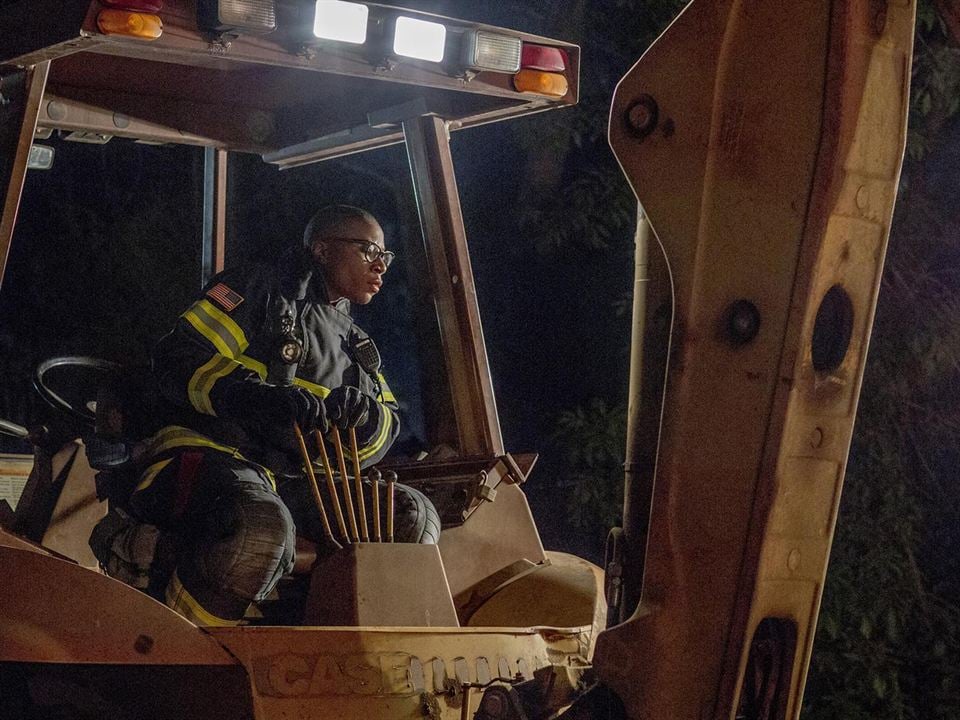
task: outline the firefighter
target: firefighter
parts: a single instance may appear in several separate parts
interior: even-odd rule
[[[228,625],[240,622],[251,603],[264,599],[293,564],[296,530],[316,541],[324,540],[306,482],[293,426],[296,422],[305,434],[333,425],[355,429],[362,467],[381,460],[397,436],[399,423],[395,399],[381,373],[357,356],[361,347],[368,356],[372,343],[350,316],[350,303],[368,304],[379,291],[394,254],[385,248],[383,230],[371,214],[356,207],[338,205],[320,209],[305,228],[304,245],[282,256],[274,266],[257,265],[218,274],[157,346],[152,362],[161,395],[181,412],[182,419],[156,433],[148,443],[149,464],[136,485],[129,504],[137,519],[158,526],[172,548],[155,562],[154,591],[185,617],[200,625]],[[438,531],[436,512],[421,493],[398,486],[398,539],[410,542],[434,542]],[[163,556],[172,558],[164,570]]]

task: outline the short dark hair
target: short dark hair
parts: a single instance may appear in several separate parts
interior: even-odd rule
[[[369,223],[378,224],[376,218],[369,212],[359,207],[343,204],[335,204],[323,207],[314,214],[305,229],[303,241],[305,247],[311,246],[314,241],[319,238],[336,226],[347,220],[358,219]]]

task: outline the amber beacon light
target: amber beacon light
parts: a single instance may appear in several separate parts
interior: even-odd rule
[[[160,37],[163,31],[163,24],[158,14],[164,3],[160,0],[102,0],[107,7],[100,11],[97,17],[97,24],[99,31],[106,35],[127,37],[145,40],[154,40]]]

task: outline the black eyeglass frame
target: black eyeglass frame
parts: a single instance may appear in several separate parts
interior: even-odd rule
[[[395,258],[397,254],[392,251],[382,249],[375,243],[369,240],[356,238],[346,238],[335,237],[326,239],[328,240],[351,243],[363,246],[362,251],[365,262],[372,264],[379,260],[383,262],[385,268],[388,268]]]

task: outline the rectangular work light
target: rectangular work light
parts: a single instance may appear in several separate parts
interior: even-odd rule
[[[396,20],[394,36],[393,51],[395,55],[441,63],[443,59],[446,40],[446,27],[441,24],[399,15]]]
[[[199,0],[198,5],[198,18],[200,26],[206,30],[222,32],[234,30],[251,33],[267,33],[276,30],[276,13],[275,0]]]
[[[475,30],[465,33],[463,44],[463,62],[466,67],[477,70],[486,70],[498,72],[516,73],[520,68],[522,41],[518,38]]]
[[[313,33],[316,37],[322,39],[358,44],[366,42],[369,9],[365,4],[335,0],[316,0],[316,6]]]

